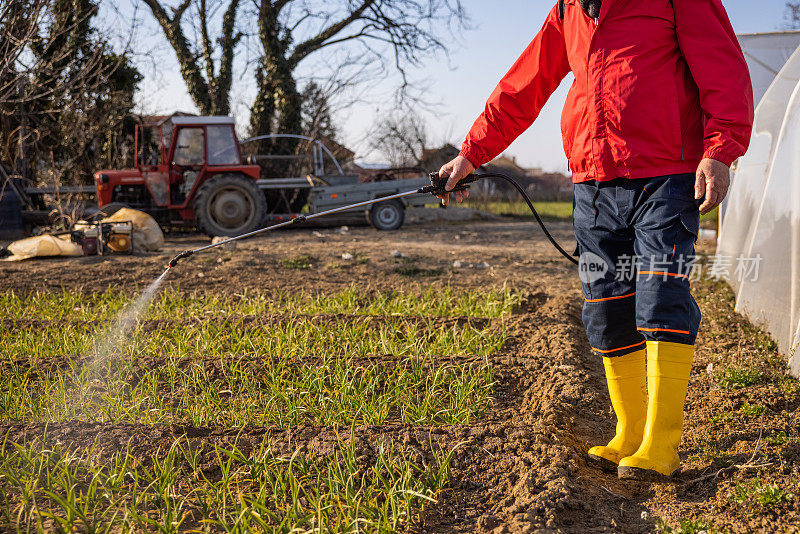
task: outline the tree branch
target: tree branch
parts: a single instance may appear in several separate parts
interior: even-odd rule
[[[190,5],[191,0],[184,0],[178,7],[172,8],[173,14],[172,22],[178,24],[181,22],[183,15]]]
[[[230,102],[229,95],[232,83],[233,75],[233,62],[235,49],[242,38],[243,34],[239,32],[234,34],[236,26],[236,15],[239,4],[239,0],[231,0],[223,16],[221,35],[219,41],[221,52],[219,72],[216,82],[216,104],[217,112],[221,114],[226,114],[230,112]]]
[[[182,4],[173,10],[174,16],[170,18],[158,0],[142,0],[151,10],[154,17],[161,27],[168,41],[176,54],[180,67],[182,76],[187,86],[187,90],[202,114],[213,114],[213,104],[210,97],[209,85],[202,75],[195,56],[190,49],[188,42],[180,25],[181,17],[188,7],[190,0],[184,0]]]
[[[294,66],[311,53],[321,48],[327,40],[331,39],[347,27],[356,21],[361,19],[363,15],[377,0],[364,0],[361,5],[346,17],[331,25],[324,29],[318,34],[295,47],[288,60],[290,65]]]
[[[212,100],[216,100],[215,96],[216,90],[214,67],[211,42],[208,31],[206,0],[199,0],[199,4],[198,8],[199,14],[199,21],[201,37],[201,48],[206,70],[206,76],[212,95]]]
[[[276,0],[276,1],[272,3],[272,7],[276,13],[280,13],[281,10],[288,4],[294,0]]]

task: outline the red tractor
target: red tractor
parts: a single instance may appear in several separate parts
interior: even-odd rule
[[[120,170],[100,170],[94,175],[99,207],[105,212],[111,212],[118,206],[125,206],[145,211],[155,217],[161,225],[180,224],[194,224],[209,235],[234,236],[260,228],[268,215],[265,197],[257,184],[261,171],[259,165],[244,165],[232,117],[218,117],[171,116],[158,124],[137,126],[135,138],[136,168]]]

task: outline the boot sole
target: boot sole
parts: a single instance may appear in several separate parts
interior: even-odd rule
[[[669,475],[664,475],[658,471],[626,466],[618,466],[617,470],[618,478],[625,480],[632,480],[644,482],[663,483],[673,482],[676,476],[680,472],[680,468]]]
[[[604,471],[611,473],[617,472],[618,466],[619,465],[605,458],[591,454],[588,454],[589,462]]]

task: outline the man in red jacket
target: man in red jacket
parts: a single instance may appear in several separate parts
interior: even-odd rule
[[[607,445],[590,448],[589,457],[603,468],[616,470],[621,479],[658,480],[675,475],[681,469],[677,450],[682,432],[684,403],[700,320],[700,311],[690,292],[689,275],[701,216],[721,204],[730,184],[729,165],[746,152],[754,119],[752,89],[746,62],[720,0],[562,0],[550,11],[544,26],[492,94],[465,141],[459,156],[441,169],[439,175],[449,177],[448,189],[495,157],[530,126],[553,91],[571,71],[575,76],[562,116],[563,141],[575,184],[573,221],[581,260],[585,326],[592,349],[603,358],[610,397],[617,417],[616,435]],[[459,203],[467,194],[454,193]]]

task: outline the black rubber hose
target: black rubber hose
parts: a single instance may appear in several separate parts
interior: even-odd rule
[[[524,199],[542,230],[554,247],[567,259],[575,265],[579,265],[579,261],[574,256],[563,249],[548,230],[544,222],[536,210],[532,202],[522,187],[511,177],[500,173],[492,172],[484,172],[478,171],[475,175],[479,178],[498,178],[504,180],[512,185]]]

